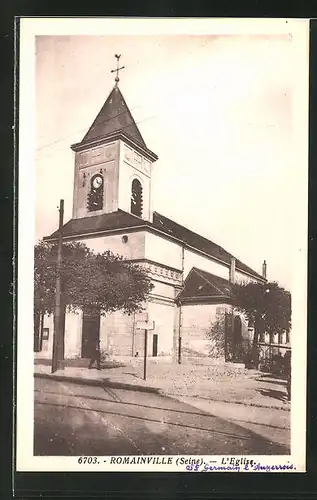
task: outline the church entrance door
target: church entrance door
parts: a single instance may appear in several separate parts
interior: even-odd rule
[[[96,343],[99,341],[100,329],[100,315],[85,313],[85,311],[83,315],[82,336],[82,341],[81,358],[90,358],[96,347]]]

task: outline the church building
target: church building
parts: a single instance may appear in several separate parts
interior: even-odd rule
[[[119,311],[103,316],[93,317],[82,312],[65,314],[65,358],[86,358],[90,352],[91,330],[99,334],[101,348],[112,356],[125,358],[143,354],[144,331],[136,329],[138,320],[145,317],[154,322],[154,329],[148,331],[148,356],[176,360],[180,357],[209,356],[210,338],[206,335],[213,323],[231,310],[230,295],[230,286],[232,282],[251,281],[262,283],[266,282],[266,263],[261,276],[222,247],[162,214],[152,210],[151,189],[152,166],[159,156],[147,146],[119,88],[117,75],[114,87],[82,141],[71,146],[75,158],[72,218],[63,226],[63,241],[81,241],[96,252],[109,250],[145,267],[154,285],[149,300],[144,306],[145,315],[126,315]],[[39,356],[51,358],[53,341],[53,316],[46,316],[42,326],[43,332]],[[242,316],[236,315],[233,319],[232,330],[238,352],[243,343],[250,339],[250,329]],[[57,241],[57,231],[44,239],[49,242]]]

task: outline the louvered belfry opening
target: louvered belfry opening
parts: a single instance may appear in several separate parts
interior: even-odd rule
[[[139,180],[135,178],[132,182],[131,199],[131,213],[139,217],[142,217],[143,205],[143,191],[142,186]]]

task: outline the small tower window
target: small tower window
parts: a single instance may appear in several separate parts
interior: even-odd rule
[[[143,193],[142,186],[139,180],[135,178],[132,182],[131,199],[131,213],[139,217],[142,217],[143,203]]]
[[[91,178],[90,186],[90,190],[88,194],[87,207],[88,211],[95,211],[103,209],[103,185],[104,183],[102,175],[98,173]]]

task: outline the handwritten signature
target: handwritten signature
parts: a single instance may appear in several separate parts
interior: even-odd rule
[[[288,462],[283,464],[268,464],[257,462],[253,460],[240,459],[236,459],[236,461],[232,459],[226,463],[223,459],[221,464],[218,465],[213,462],[206,462],[191,464],[186,465],[186,471],[193,472],[216,472],[227,471],[240,472],[244,471],[255,472],[270,472],[285,471],[289,470],[293,471],[297,470],[294,464]]]

